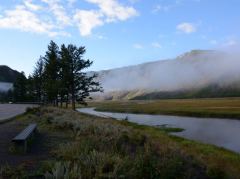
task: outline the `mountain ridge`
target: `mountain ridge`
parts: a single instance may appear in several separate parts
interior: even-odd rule
[[[3,82],[14,83],[18,76],[19,75],[21,75],[19,74],[21,73],[16,70],[14,70],[9,67],[5,65],[0,65],[0,82]]]
[[[14,70],[9,67],[5,65],[0,65],[0,92],[6,92],[13,87],[13,83],[15,82],[17,78],[20,74],[18,71]]]

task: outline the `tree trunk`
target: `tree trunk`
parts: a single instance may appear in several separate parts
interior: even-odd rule
[[[72,63],[72,67],[71,70],[72,68],[71,74],[72,72],[71,79],[72,77],[71,84],[71,91],[72,95],[71,93],[72,97],[72,110],[75,110],[75,102],[76,98],[75,89],[75,82],[74,78],[75,80],[74,71],[74,67]]]
[[[56,97],[56,104],[57,108],[59,105],[58,101],[58,97]]]
[[[61,94],[60,106],[62,109],[63,105],[63,96]]]
[[[75,94],[72,94],[72,110],[75,110]]]
[[[72,93],[72,110],[75,110],[75,99],[76,101],[75,96],[74,84],[72,84],[72,91],[71,89]]]
[[[68,96],[67,94],[66,101],[66,108],[68,108]]]

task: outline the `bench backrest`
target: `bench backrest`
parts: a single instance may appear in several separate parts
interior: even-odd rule
[[[38,124],[31,124],[27,127],[16,136],[13,140],[13,141],[16,140],[14,141],[19,140],[26,140],[32,132],[36,129],[37,125]]]

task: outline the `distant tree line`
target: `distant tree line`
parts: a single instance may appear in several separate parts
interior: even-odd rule
[[[61,108],[64,104],[67,108],[70,101],[72,106],[75,111],[76,106],[76,102],[83,104],[87,104],[85,100],[90,96],[90,93],[95,92],[102,91],[100,84],[96,80],[97,75],[95,74],[90,75],[90,74],[85,72],[84,70],[90,67],[93,62],[89,60],[85,60],[83,57],[86,51],[85,46],[78,47],[72,44],[66,45],[62,44],[60,48],[55,42],[51,41],[46,52],[44,56],[40,56],[39,60],[37,61],[33,71],[31,75],[27,79],[23,71],[18,77],[15,82],[13,86],[13,90],[9,97],[10,99],[12,94],[12,100],[15,102],[36,102],[44,104],[51,104],[55,106],[61,106]]]

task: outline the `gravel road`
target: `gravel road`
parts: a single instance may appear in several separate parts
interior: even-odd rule
[[[24,113],[28,107],[33,107],[36,105],[28,104],[0,104],[0,122],[13,117],[20,114]]]

